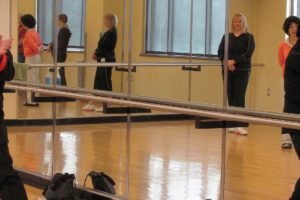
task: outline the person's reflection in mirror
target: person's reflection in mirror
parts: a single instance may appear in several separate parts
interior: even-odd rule
[[[26,26],[25,28],[21,22],[21,19],[22,15],[23,14],[19,13],[18,20],[19,25],[18,26],[18,62],[21,63],[25,63],[25,59],[23,46],[23,42],[25,35],[27,31]]]
[[[41,39],[40,35],[36,30],[35,28],[36,24],[36,20],[32,15],[28,14],[21,16],[21,21],[22,23],[27,29],[24,40],[23,39],[23,44],[25,59],[26,64],[40,64],[41,62],[41,52],[43,49],[43,43]],[[27,74],[27,80],[28,82],[37,83],[39,82],[39,68],[37,67],[33,67],[28,69]],[[27,98],[24,103],[25,106],[38,106],[38,102],[34,102],[35,97],[34,93],[27,92]]]
[[[290,51],[297,41],[298,39],[296,33],[297,35],[297,30],[300,23],[300,19],[298,17],[294,16],[289,16],[291,17],[286,18],[283,25],[283,30],[288,37],[287,39],[280,44],[278,52],[278,58],[281,69],[282,67],[282,73],[284,77],[285,62],[290,52]],[[284,132],[284,128],[282,131],[282,146],[281,144],[282,149],[292,149],[292,142],[289,134]]]
[[[68,18],[66,14],[60,14],[58,17],[58,22],[59,30],[57,38],[57,62],[59,63],[63,63],[66,61],[67,57],[67,50],[72,33],[71,32],[67,24],[68,20]],[[67,84],[65,73],[65,69],[64,67],[60,67],[58,71],[61,81],[61,85],[66,86]],[[48,45],[47,52],[51,52],[53,55],[53,43],[51,43]]]
[[[106,14],[104,17],[104,25],[107,30],[103,35],[101,33],[100,38],[100,39],[98,43],[98,46],[93,55],[93,59],[97,61],[98,62],[116,62],[115,52],[115,48],[117,43],[117,26],[118,20],[116,15],[114,14]],[[111,81],[112,73],[112,67],[97,67],[97,68],[94,81],[94,89],[97,90],[101,90],[112,91],[112,79]],[[95,105],[95,103],[91,102],[90,102],[83,107],[84,112],[85,111],[93,111],[102,112],[103,108],[102,109],[102,105]]]
[[[23,184],[20,178],[16,172],[13,167],[13,161],[11,156],[9,152],[8,141],[7,129],[4,120],[3,102],[4,100],[3,94],[3,90],[5,83],[5,81],[9,81],[13,79],[14,75],[13,58],[10,52],[11,45],[12,43],[12,39],[2,40],[2,36],[0,34],[0,199],[5,200],[27,200],[27,195]]]
[[[228,66],[228,73],[227,90],[228,100],[229,106],[241,107],[245,107],[245,97],[251,70],[251,58],[255,48],[255,44],[253,35],[248,32],[247,21],[244,15],[239,13],[234,15],[232,21],[232,30],[229,34],[228,60],[228,62],[224,64],[225,40],[225,35],[222,39],[218,51],[218,55],[223,64],[223,69],[222,71],[224,75],[224,66]],[[231,133],[236,133],[242,135],[247,135],[248,133],[244,128],[238,127],[236,128],[230,128],[229,131]]]
[[[297,40],[296,44],[292,48],[286,60],[285,66],[284,77],[284,88],[285,92],[284,105],[284,112],[287,113],[300,114],[300,40]],[[284,129],[284,132],[290,134],[292,141],[299,159],[300,159],[300,130],[290,129]],[[294,192],[290,200],[300,200],[300,177],[296,184]],[[300,28],[297,31],[297,37],[300,38]]]

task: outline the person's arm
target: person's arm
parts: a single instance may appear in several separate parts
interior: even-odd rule
[[[255,45],[254,38],[252,34],[248,34],[247,49],[244,53],[236,58],[234,58],[235,63],[245,62],[246,61],[250,60],[252,56],[255,49]]]
[[[284,63],[285,65],[284,60],[283,45],[280,45],[279,49],[278,50],[278,60],[281,68],[282,66],[283,68]]]
[[[219,59],[223,62],[224,58],[224,50],[225,46],[224,48],[225,39],[225,35],[224,35],[219,45],[218,50],[218,55]]]
[[[117,39],[117,32],[115,31],[110,31],[108,32],[107,32],[103,39],[102,43],[99,44],[97,49],[95,51],[95,55],[96,55],[98,59],[104,58],[107,52],[113,51],[116,45]]]

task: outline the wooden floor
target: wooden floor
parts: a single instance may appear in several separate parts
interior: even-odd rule
[[[158,200],[162,199],[179,200],[200,200],[208,199],[217,200],[220,193],[221,165],[221,129],[203,130],[195,130],[193,121],[183,121],[181,122],[132,123],[130,141],[130,199],[137,200]],[[103,171],[111,175],[117,183],[116,187],[117,193],[122,197],[125,193],[126,139],[126,124],[102,124],[100,125],[65,126],[57,126],[54,145],[52,143],[51,127],[16,127],[9,128],[10,147],[11,153],[14,158],[15,166],[45,175],[51,175],[52,147],[55,146],[55,171],[75,173],[79,184],[83,184],[84,177],[90,170]],[[293,189],[294,184],[300,174],[300,165],[294,150],[282,151],[280,147],[281,134],[279,128],[256,126],[251,126],[249,130],[250,134],[246,137],[231,134],[227,135],[226,181],[225,190],[225,200],[279,200],[288,199]],[[27,186],[31,199],[38,197],[40,191]]]
[[[52,111],[52,103],[48,102],[44,103],[40,103],[38,107],[32,107],[24,106],[21,98],[16,98],[17,95],[14,93],[5,94],[4,109],[6,119],[52,119],[53,116]],[[101,112],[96,112],[82,111],[82,107],[88,102],[78,101],[74,102],[60,102],[56,103],[56,118],[70,118],[89,117],[110,116],[123,115],[127,114],[104,114]],[[147,113],[147,115],[156,114],[170,114],[170,113],[158,111],[152,111],[152,113]],[[146,115],[141,113],[137,113],[133,115]],[[110,106],[115,106],[114,104]]]

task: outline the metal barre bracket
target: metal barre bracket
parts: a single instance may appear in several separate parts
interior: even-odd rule
[[[200,65],[199,65],[195,67],[191,66],[187,66],[183,65],[182,68],[182,70],[187,71],[201,71],[202,66]]]
[[[120,67],[116,66],[115,69],[115,71],[124,72],[129,72],[129,68],[125,67]],[[137,70],[136,71],[136,66],[132,66],[132,68],[131,72],[136,72]]]

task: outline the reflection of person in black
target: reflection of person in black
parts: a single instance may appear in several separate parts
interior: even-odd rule
[[[289,113],[300,114],[300,41],[299,39],[291,50],[286,60],[285,66],[284,77],[285,100],[284,105],[284,112]],[[299,159],[300,159],[300,130],[288,129],[284,129],[284,133],[290,133],[295,149]],[[300,177],[296,184],[294,192],[290,200],[300,200]],[[300,38],[300,29],[297,29],[297,37]]]
[[[26,192],[23,184],[20,178],[16,172],[13,168],[12,163],[13,162],[9,152],[8,145],[8,140],[7,129],[4,123],[3,100],[3,90],[5,83],[5,81],[9,81],[13,79],[14,75],[13,60],[12,56],[9,50],[11,48],[11,44],[12,40],[10,39],[6,40],[2,40],[2,36],[0,36],[0,200],[27,200]]]
[[[229,51],[228,60],[228,73],[227,90],[228,100],[229,106],[241,107],[245,107],[245,97],[249,79],[251,68],[251,58],[255,48],[254,38],[252,34],[248,33],[247,28],[247,22],[245,16],[241,14],[235,14],[232,20],[232,31],[229,35],[229,42],[228,53]],[[218,53],[219,58],[223,63],[224,59],[225,41],[225,35],[223,38],[219,46]],[[242,135],[247,135],[247,131],[242,128],[231,128],[228,132],[233,132]]]
[[[66,61],[67,57],[67,50],[72,33],[71,33],[67,24],[68,20],[68,18],[66,14],[60,14],[58,17],[58,25],[60,29],[59,29],[57,41],[58,42],[57,53],[57,62],[62,63],[63,63]],[[67,86],[67,83],[65,75],[65,69],[64,67],[60,67],[59,69],[59,73],[61,80],[61,85]],[[49,52],[53,52],[53,43],[50,43],[47,50]]]
[[[116,62],[115,53],[115,49],[117,42],[117,28],[116,28],[118,21],[116,15],[112,14],[106,14],[104,17],[104,24],[107,29],[107,30],[100,38],[99,43],[98,41],[98,46],[93,55],[93,59],[97,61],[98,62]],[[94,81],[94,89],[99,90],[113,91],[112,90],[112,79],[111,81],[112,73],[112,67],[97,67],[96,73]],[[84,112],[85,111],[95,111],[93,110],[100,112],[102,111],[102,106],[97,107],[92,104],[94,103],[90,103],[83,107]]]

